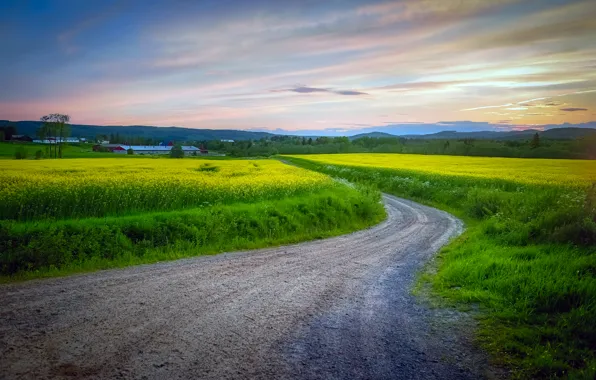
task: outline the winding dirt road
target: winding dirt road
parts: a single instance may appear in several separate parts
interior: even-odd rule
[[[462,222],[444,212],[390,196],[384,196],[389,219],[374,228],[335,238],[263,250],[224,254],[61,278],[0,286],[0,378],[122,378],[155,379],[192,378],[232,379],[272,379],[287,378],[310,379],[455,379],[480,377],[485,358],[468,342],[469,320],[455,312],[430,309],[417,303],[410,293],[416,271],[448,240],[462,231]]]

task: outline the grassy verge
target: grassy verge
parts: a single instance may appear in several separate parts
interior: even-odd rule
[[[375,167],[331,165],[295,158],[283,157],[296,165],[352,181],[376,186],[382,191],[445,209],[468,221],[468,230],[439,254],[437,272],[425,275],[435,293],[457,304],[479,304],[481,313],[479,341],[499,360],[512,367],[514,376],[521,378],[596,378],[596,188],[562,184],[558,185],[516,182],[502,179],[449,175],[400,169],[384,169]]]
[[[72,220],[29,222],[0,221],[0,282],[63,275],[71,273],[131,265],[234,250],[257,248],[322,238],[346,233],[371,226],[381,221],[385,216],[378,192],[362,187],[354,189],[338,184],[325,190],[309,195],[296,196],[277,200],[268,200],[252,203],[240,203],[171,212],[150,213],[120,217],[92,218]]]

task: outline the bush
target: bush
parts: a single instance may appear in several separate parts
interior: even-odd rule
[[[43,158],[43,151],[41,150],[37,150],[35,154],[35,159],[38,160]]]
[[[134,155],[134,150],[131,148],[130,147],[127,151],[127,155]]]
[[[27,157],[27,150],[22,146],[21,146],[17,148],[15,152],[15,159],[19,160],[28,158]]]
[[[215,166],[209,163],[203,163],[205,164],[201,164],[198,170],[202,172],[217,172],[221,169],[217,166]]]

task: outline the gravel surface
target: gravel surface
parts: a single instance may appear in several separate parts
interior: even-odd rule
[[[453,311],[430,309],[417,303],[410,293],[416,272],[448,239],[462,232],[462,222],[445,212],[386,195],[384,199],[389,218],[376,227],[340,237],[282,247],[181,260],[47,280],[39,280],[0,286],[0,378],[132,378],[147,379],[200,378],[224,379],[283,378],[326,379],[443,379],[478,378],[485,375],[486,358],[470,344],[470,318]]]

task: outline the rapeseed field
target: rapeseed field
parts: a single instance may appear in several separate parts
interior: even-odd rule
[[[354,188],[333,180],[329,176],[291,166],[272,160],[228,160],[149,158],[100,158],[82,159],[27,161],[0,160],[0,282],[57,275],[243,249],[257,248],[337,235],[368,227],[380,222],[385,216],[379,193],[366,187]]]
[[[583,186],[596,180],[596,160],[535,159],[502,158],[494,157],[476,157],[406,154],[372,154],[345,154],[294,156],[308,159],[310,161],[335,165],[358,166],[402,170],[406,170],[443,175],[475,177],[481,179],[495,179],[518,182],[526,184],[562,184],[566,186],[573,185]]]
[[[26,161],[0,160],[0,219],[27,221],[47,219],[78,218],[96,216],[123,215],[143,211],[158,211],[182,209],[236,202],[251,202],[268,199],[279,199],[297,194],[314,193],[332,185],[332,180],[327,176],[282,164],[271,160],[208,160],[192,159],[180,160],[140,158],[127,160],[108,158],[96,159],[85,159]]]

